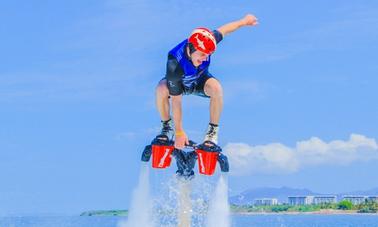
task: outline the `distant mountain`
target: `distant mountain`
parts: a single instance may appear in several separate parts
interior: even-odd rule
[[[311,191],[307,189],[298,189],[286,187],[276,188],[266,187],[262,187],[260,188],[250,189],[243,192],[235,196],[231,196],[230,199],[230,203],[238,205],[253,204],[254,200],[258,198],[277,198],[280,203],[287,202],[288,195],[289,196],[294,196],[315,195],[319,195],[321,194],[317,193]]]
[[[341,200],[344,195],[351,195],[374,196],[378,196],[378,188],[374,188],[369,190],[362,191],[356,191],[341,193],[333,193],[323,194],[314,192],[308,189],[300,189],[285,187],[277,188],[265,187],[256,188],[247,190],[237,195],[230,197],[230,203],[238,205],[242,205],[253,204],[255,199],[260,198],[277,198],[279,203],[286,203],[289,196],[295,196],[318,195],[336,195],[338,200]]]

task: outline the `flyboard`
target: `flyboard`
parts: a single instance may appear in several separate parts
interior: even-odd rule
[[[201,174],[210,176],[214,174],[216,167],[218,161],[222,172],[229,172],[229,165],[227,156],[221,153],[222,151],[221,147],[211,142],[207,141],[201,144],[198,144],[190,140],[186,147],[189,151],[180,150],[175,148],[173,140],[169,140],[167,136],[159,135],[152,140],[151,144],[146,146],[142,154],[141,161],[145,162],[149,162],[152,155],[152,167],[155,168],[161,169],[170,167],[172,161],[172,157],[175,157],[177,168],[176,174],[179,176],[189,180],[194,177],[194,169],[196,161],[198,161],[198,172]]]
[[[177,168],[176,173],[179,179],[178,183],[180,194],[178,200],[179,205],[178,210],[178,225],[181,227],[185,227],[190,226],[191,220],[190,180],[194,178],[194,169],[197,162],[198,164],[198,173],[204,175],[210,176],[214,174],[218,162],[219,164],[221,172],[229,172],[229,165],[227,156],[222,153],[221,147],[211,142],[207,141],[201,144],[198,144],[190,140],[189,142],[183,150],[174,148],[174,140],[169,140],[167,136],[159,135],[153,139],[151,143],[144,148],[141,159],[142,162],[149,162],[152,156],[152,168],[161,169],[169,168],[172,162],[172,158],[175,159]]]

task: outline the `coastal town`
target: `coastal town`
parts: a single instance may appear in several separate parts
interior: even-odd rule
[[[235,204],[231,203],[231,209],[233,213],[250,214],[282,213],[287,214],[298,214],[302,213],[311,214],[378,214],[378,196],[354,195],[299,195],[294,196],[286,196],[287,200],[283,197],[269,198],[257,198],[247,201],[245,199],[243,204]]]
[[[280,201],[276,198],[257,198],[253,200],[253,205],[258,206],[262,206],[285,205],[289,205],[293,206],[304,205],[310,205],[331,204],[335,204],[342,201],[350,201],[354,205],[358,205],[367,202],[374,202],[378,203],[378,196],[373,196],[351,195],[346,195],[339,198],[335,195],[307,195],[303,196],[288,196],[287,201]]]

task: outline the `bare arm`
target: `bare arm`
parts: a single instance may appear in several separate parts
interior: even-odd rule
[[[188,143],[188,139],[183,129],[182,122],[182,95],[177,95],[179,96],[171,96],[172,100],[172,109],[173,117],[175,128],[176,135],[175,138],[175,147],[179,149],[183,149],[186,143],[187,144]]]
[[[224,36],[235,31],[236,30],[244,26],[254,26],[258,24],[257,19],[254,15],[250,14],[245,15],[242,19],[231,22],[224,25],[218,28],[217,30],[222,33],[223,37]]]
[[[171,96],[172,100],[172,106],[173,118],[175,127],[175,131],[183,131],[182,122],[182,95],[177,95],[179,96]]]

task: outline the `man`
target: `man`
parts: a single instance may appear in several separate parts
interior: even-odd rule
[[[215,30],[211,31],[205,28],[197,28],[191,33],[190,37],[179,44],[168,53],[167,70],[165,78],[160,81],[156,89],[156,104],[161,118],[162,126],[160,135],[165,136],[172,140],[174,135],[175,147],[182,150],[188,142],[188,138],[183,128],[182,121],[182,96],[192,94],[210,98],[210,122],[204,138],[204,143],[209,145],[218,143],[218,126],[223,104],[223,93],[221,84],[209,73],[208,68],[210,64],[210,56],[216,49],[217,44],[227,35],[244,26],[254,26],[258,24],[256,17],[250,14],[246,14],[242,19],[228,23]],[[171,106],[173,115],[173,121],[170,116],[170,108]],[[174,124],[175,129],[173,130],[173,122]],[[172,105],[169,102],[170,97]]]

